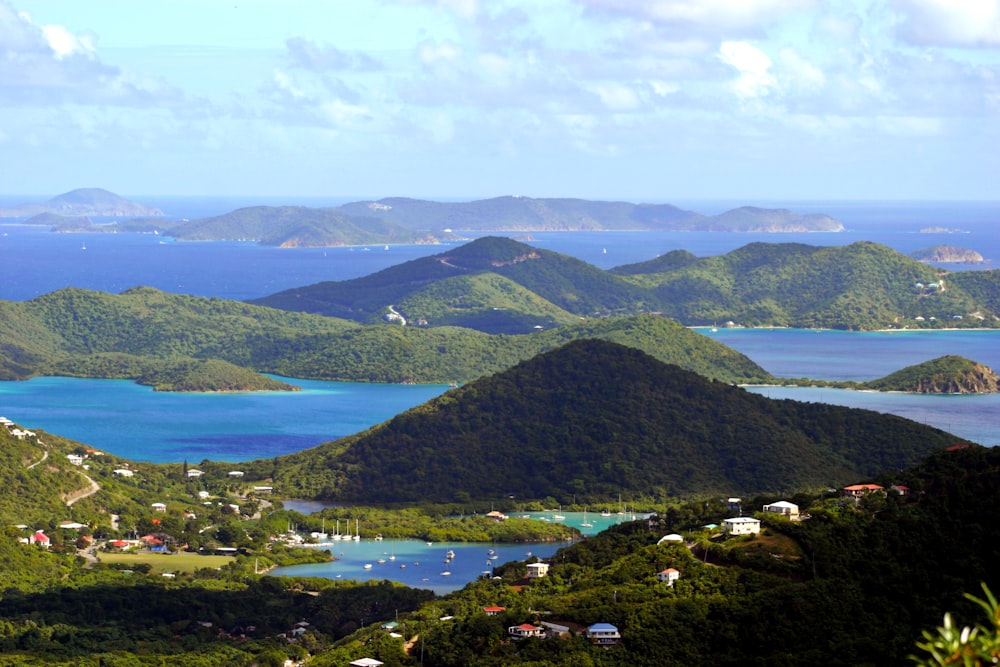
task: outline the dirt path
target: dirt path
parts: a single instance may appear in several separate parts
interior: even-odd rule
[[[82,473],[80,473],[89,483],[89,487],[83,490],[73,492],[67,495],[65,501],[67,506],[71,506],[78,501],[82,499],[93,495],[100,490],[100,485],[88,476]]]
[[[26,465],[26,469],[32,469],[41,463],[45,461],[48,457],[49,453],[47,449],[43,450],[43,455],[41,459],[27,466]]]

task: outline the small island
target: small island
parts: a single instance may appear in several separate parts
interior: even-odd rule
[[[987,366],[957,355],[948,355],[902,369],[882,378],[861,384],[859,388],[876,390],[932,394],[976,394],[995,393],[1000,391],[1000,378],[995,371]]]
[[[943,263],[962,263],[977,264],[985,261],[981,254],[973,250],[950,245],[937,245],[910,253],[910,257],[922,262]]]

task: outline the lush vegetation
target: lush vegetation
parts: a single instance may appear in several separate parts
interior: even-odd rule
[[[586,317],[658,312],[687,325],[734,323],[746,326],[779,326],[860,329],[997,326],[999,290],[995,278],[945,273],[886,247],[865,241],[841,247],[754,243],[721,256],[698,259],[687,253],[675,252],[641,263],[604,271],[576,259],[504,238],[486,237],[438,255],[414,260],[362,278],[299,287],[259,299],[255,303],[291,310],[318,313],[368,323],[382,320],[390,304],[410,322],[426,322],[429,327],[454,323],[490,331],[525,331],[532,321],[546,326],[566,322],[566,314]]]
[[[817,247],[798,244],[775,244],[753,243],[722,256],[704,258],[677,268],[675,259],[666,257],[613,270],[654,291],[664,313],[685,323],[705,325],[730,321],[749,326],[786,326],[806,328],[871,329],[896,328],[936,328],[962,326],[997,326],[995,296],[986,299],[986,288],[975,294],[962,286],[970,280],[961,273],[942,272],[883,246],[869,242],[860,242],[841,247]]]
[[[830,486],[882,470],[912,464],[932,450],[963,442],[949,434],[901,418],[835,406],[771,400],[730,385],[711,381],[627,347],[597,340],[581,340],[523,362],[510,370],[473,382],[357,435],[288,456],[243,465],[256,478],[272,478],[280,492],[292,497],[321,497],[364,502],[464,502],[487,499],[551,497],[566,505],[576,498],[593,504],[617,496],[662,498],[695,493],[728,494]]]
[[[855,502],[835,493],[793,498],[810,517],[800,522],[757,512],[764,525],[761,535],[727,538],[712,526],[735,513],[718,499],[701,499],[649,520],[624,524],[557,553],[545,578],[525,582],[525,562],[495,569],[500,581],[481,581],[425,606],[405,619],[406,636],[419,635],[419,640],[404,654],[401,641],[381,641],[378,629],[355,633],[315,660],[323,666],[369,654],[390,664],[439,666],[524,664],[535,665],[910,665],[908,656],[933,648],[940,655],[953,655],[953,662],[926,660],[926,664],[990,664],[996,636],[995,603],[965,599],[963,592],[998,585],[993,563],[1000,554],[1000,536],[989,518],[1000,506],[1000,451],[974,447],[936,453],[914,468],[873,479],[882,485],[905,484],[909,493],[873,493]],[[506,628],[521,623],[549,622],[569,627],[573,634],[565,638],[512,640]],[[931,632],[945,610],[953,610],[957,619],[982,618],[983,608],[992,609],[988,623],[976,632]],[[584,627],[599,622],[615,624],[622,636],[620,645],[610,649],[593,646],[579,635]],[[666,568],[676,568],[681,576],[671,587],[656,580],[656,573]],[[775,499],[772,495],[743,502],[744,515]],[[685,542],[657,544],[661,535],[680,532]],[[482,608],[495,605],[506,608],[500,615],[488,616]]]
[[[998,391],[998,376],[994,371],[983,365],[959,356],[948,355],[920,364],[908,367],[877,380],[862,383],[861,387],[883,391],[899,391],[925,393],[992,393]]]
[[[658,316],[580,320],[571,325],[519,336],[492,335],[459,327],[424,328],[385,325],[364,326],[338,319],[289,312],[231,301],[168,294],[149,288],[135,288],[118,295],[68,288],[22,303],[0,302],[0,376],[10,379],[43,374],[145,379],[149,384],[190,388],[272,388],[259,377],[239,374],[230,365],[205,363],[215,358],[246,369],[289,377],[388,382],[463,382],[492,373],[575,338],[598,337],[645,349],[660,359],[727,382],[763,382],[772,377],[742,354]]]

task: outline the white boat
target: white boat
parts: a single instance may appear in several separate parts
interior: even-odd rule
[[[376,561],[378,564],[382,564],[386,563],[386,559],[384,558],[380,558]]]
[[[379,533],[374,537],[375,541],[379,542],[383,541],[383,536]]]
[[[364,564],[363,568],[367,570],[372,569],[373,565],[369,563],[365,563],[367,564]]]
[[[360,536],[358,520],[356,518],[356,528],[355,533],[352,538],[352,540],[356,541],[360,541]]]
[[[441,576],[450,576],[451,574],[451,572],[446,570],[446,571],[441,572]]]
[[[592,527],[592,523],[588,522],[587,515],[587,511],[585,508],[584,513],[583,522],[581,523],[581,527]]]

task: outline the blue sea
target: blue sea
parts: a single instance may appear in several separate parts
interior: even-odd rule
[[[63,435],[131,459],[160,462],[200,461],[206,459],[237,461],[288,453],[367,428],[447,390],[441,386],[360,385],[292,380],[306,391],[293,393],[199,395],[158,393],[126,381],[38,378],[23,383],[0,382],[0,414],[27,426]],[[54,234],[45,229],[0,221],[0,299],[19,301],[69,286],[112,292],[143,284],[170,292],[244,300],[305,284],[363,276],[408,260],[445,251],[443,246],[407,246],[312,249],[280,249],[235,242],[175,242],[162,236],[130,234]],[[752,242],[840,245],[860,240],[877,241],[904,253],[941,243],[978,250],[991,263],[973,266],[947,265],[948,270],[975,270],[994,267],[1000,255],[1000,202],[672,202],[707,214],[746,204],[828,213],[845,223],[845,233],[755,234],[676,232],[535,233],[515,236],[534,245],[571,255],[603,268],[647,260],[671,250],[686,249],[700,256],[718,255]],[[741,351],[775,375],[824,379],[868,379],[945,354],[959,354],[1000,369],[1000,331],[971,331],[870,333],[722,329],[705,333]],[[982,444],[1000,445],[1000,398],[993,396],[916,396],[835,390],[752,388],[771,397],[843,404],[898,414],[943,428]],[[173,218],[196,218],[257,204],[337,205],[337,200],[133,198],[162,208]],[[21,202],[24,198],[0,197],[0,206]],[[934,226],[950,232],[920,233]]]

